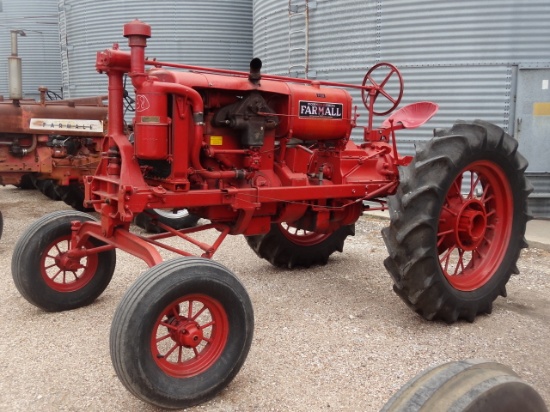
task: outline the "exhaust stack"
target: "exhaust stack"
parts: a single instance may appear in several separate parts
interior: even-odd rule
[[[9,98],[13,100],[20,100],[23,98],[22,81],[22,61],[18,54],[17,35],[26,36],[25,32],[22,30],[11,30],[11,55],[8,59],[9,92]]]

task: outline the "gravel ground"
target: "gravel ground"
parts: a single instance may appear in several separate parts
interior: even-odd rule
[[[512,367],[520,376],[533,385],[550,406],[550,252],[536,249],[524,250],[519,265],[521,274],[512,278],[508,285],[508,298],[497,298],[492,314],[479,317],[474,323],[460,322],[450,326],[440,322],[426,322],[411,311],[391,290],[391,280],[383,266],[386,250],[379,232],[388,221],[365,217],[357,223],[356,236],[348,239],[342,254],[335,254],[326,266],[302,270],[282,271],[257,258],[241,236],[229,237],[215,255],[215,259],[235,272],[245,285],[253,301],[255,313],[255,333],[251,351],[243,368],[231,385],[213,400],[191,410],[226,411],[378,411],[393,394],[412,377],[427,367],[453,360],[472,358],[492,359]],[[22,232],[32,221],[46,213],[69,208],[60,202],[51,201],[34,191],[24,191],[11,187],[0,187],[0,209],[4,216],[4,233],[0,243],[0,272],[4,286],[0,290],[0,411],[151,411],[158,410],[133,397],[119,382],[110,361],[108,339],[112,315],[123,293],[146,267],[144,262],[118,251],[115,276],[104,294],[92,305],[69,312],[46,313],[34,307],[21,297],[13,283],[10,270],[13,247]],[[204,233],[204,240],[213,236]]]

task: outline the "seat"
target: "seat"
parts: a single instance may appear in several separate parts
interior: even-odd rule
[[[396,111],[382,123],[381,128],[390,128],[392,120],[394,125],[401,124],[405,128],[416,128],[422,125],[435,115],[439,107],[438,105],[432,102],[425,101],[409,104]]]

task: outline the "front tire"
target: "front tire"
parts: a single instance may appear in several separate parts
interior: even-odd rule
[[[158,264],[143,274],[127,291],[115,312],[110,335],[110,351],[114,368],[120,380],[129,391],[142,400],[162,408],[186,408],[211,399],[231,382],[242,366],[246,358],[252,341],[254,324],[252,304],[244,287],[232,273],[219,263],[207,259],[194,258],[178,258]]]
[[[323,265],[327,264],[329,258],[335,251],[342,252],[345,240],[347,236],[355,234],[355,225],[350,225],[342,226],[334,232],[328,234],[312,232],[295,228],[285,223],[283,224],[273,223],[268,233],[262,235],[246,236],[247,243],[258,256],[268,261],[273,265],[277,267],[286,268],[290,269],[297,266],[308,267],[315,265]]]
[[[527,197],[532,189],[524,175],[528,163],[517,151],[517,142],[497,126],[481,121],[470,123],[457,123],[449,130],[440,131],[417,155],[410,165],[400,170],[401,183],[395,196],[389,197],[390,227],[381,231],[390,256],[384,262],[394,281],[394,291],[419,314],[429,320],[442,319],[450,324],[461,318],[472,322],[478,314],[491,312],[493,302],[499,295],[506,296],[505,286],[512,273],[519,273],[516,264],[522,247],[528,247],[524,237],[527,219]]]
[[[73,309],[91,304],[103,292],[110,282],[114,272],[116,260],[115,250],[109,250],[93,255],[89,255],[82,258],[70,258],[67,254],[70,246],[71,232],[71,225],[73,221],[91,221],[95,220],[92,216],[76,211],[68,210],[55,212],[44,216],[30,225],[19,239],[14,248],[12,259],[12,274],[15,285],[24,298],[34,305],[44,310],[53,312]],[[97,247],[105,244],[96,239],[91,238],[86,242],[85,247]]]

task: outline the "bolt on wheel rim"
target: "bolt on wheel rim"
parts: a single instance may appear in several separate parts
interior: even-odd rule
[[[192,294],[179,299],[167,306],[158,318],[153,328],[151,340],[151,352],[156,363],[162,371],[171,376],[179,378],[188,378],[204,372],[212,366],[220,357],[227,342],[229,327],[227,315],[223,307],[217,300],[203,294]]]
[[[94,276],[98,266],[98,257],[96,254],[79,258],[75,258],[69,257],[70,243],[71,236],[69,235],[57,239],[50,243],[45,249],[41,257],[40,266],[42,278],[51,289],[60,292],[73,292],[80,289],[89,283]],[[91,244],[86,244],[86,247],[91,247]]]
[[[437,246],[441,268],[446,278],[453,287],[462,291],[473,291],[487,283],[498,268],[504,258],[511,236],[511,229],[513,217],[513,194],[505,174],[497,164],[489,161],[476,161],[463,170],[454,181],[446,195],[440,217],[437,238]]]

